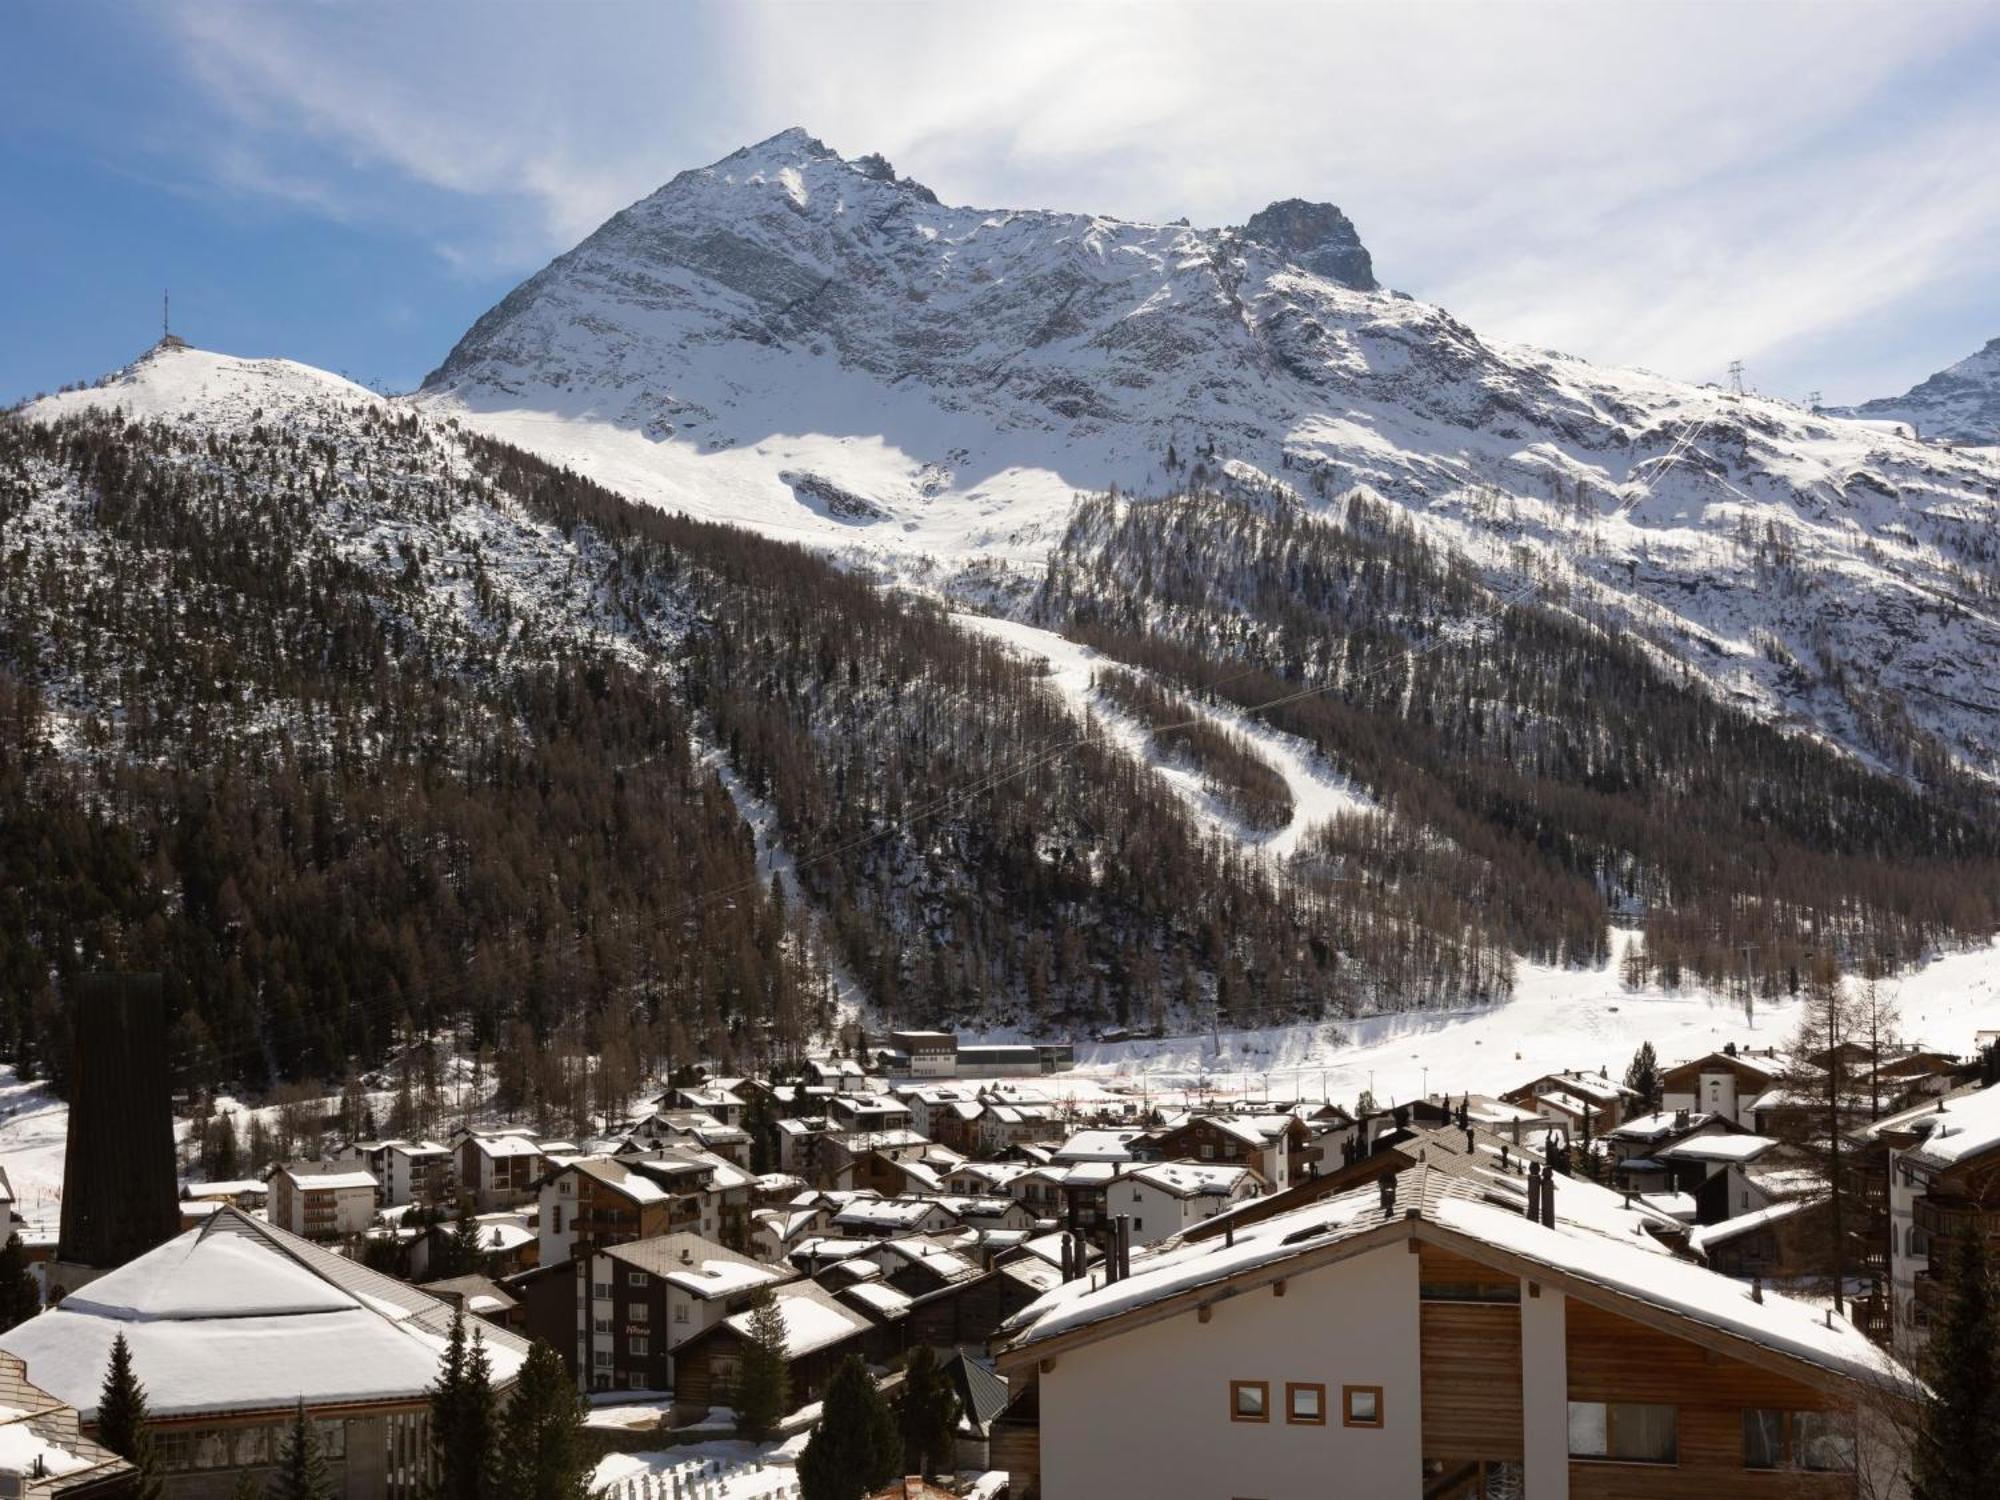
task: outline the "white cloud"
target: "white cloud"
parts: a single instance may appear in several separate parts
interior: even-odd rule
[[[1355,217],[1385,279],[1447,305],[1481,331],[1700,377],[1735,355],[1835,391],[1838,371],[1817,380],[1786,362],[1854,347],[1853,365],[1881,365],[1882,330],[1941,277],[1991,276],[1978,252],[2000,224],[1999,99],[1948,69],[1953,53],[1992,43],[1997,23],[1984,7],[1838,4],[1136,4],[1020,1],[1007,6],[818,4],[401,11],[198,6],[173,13],[194,76],[237,131],[214,148],[218,172],[344,213],[436,214],[420,193],[464,200],[431,236],[450,255],[527,268],[676,171],[797,122],[849,154],[879,149],[950,199],[1237,223],[1269,199],[1295,195],[1336,200]],[[1909,352],[1920,376],[1953,350]],[[1966,330],[1968,351],[1993,330]]]

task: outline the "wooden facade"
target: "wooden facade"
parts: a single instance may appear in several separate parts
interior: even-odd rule
[[[1571,1500],[1715,1500],[1724,1495],[1781,1495],[1793,1500],[1856,1496],[1857,1482],[1854,1473],[1809,1474],[1791,1470],[1753,1471],[1745,1468],[1744,1412],[1751,1409],[1820,1412],[1838,1409],[1825,1390],[1727,1356],[1571,1297],[1565,1309],[1569,1400],[1635,1402],[1672,1406],[1676,1411],[1677,1457],[1671,1465],[1571,1459]]]
[[[1523,1458],[1522,1347],[1518,1278],[1433,1246],[1420,1245],[1420,1345],[1423,1452],[1427,1458],[1518,1462]]]

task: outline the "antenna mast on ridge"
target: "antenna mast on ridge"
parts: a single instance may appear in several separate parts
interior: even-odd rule
[[[1728,369],[1731,392],[1734,396],[1740,397],[1744,394],[1743,373],[1743,363],[1739,358],[1729,362]]]

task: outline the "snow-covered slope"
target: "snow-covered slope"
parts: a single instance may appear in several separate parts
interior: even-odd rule
[[[259,424],[282,425],[385,409],[388,403],[374,392],[325,370],[286,359],[248,359],[195,348],[176,338],[164,340],[136,361],[93,385],[42,398],[28,406],[27,416],[47,422],[80,412],[116,409],[134,420],[190,421],[218,431],[237,431]]]
[[[1976,353],[1932,375],[1900,396],[1874,399],[1841,414],[1867,419],[1906,423],[1928,438],[1955,444],[1988,447],[2000,446],[2000,338],[1994,338]]]
[[[848,161],[796,129],[673,180],[531,278],[476,323],[416,398],[639,498],[825,548],[900,577],[1005,608],[1040,568],[1077,493],[1116,487],[1145,496],[1201,482],[1286,490],[1315,507],[1360,486],[1406,508],[1436,538],[1471,555],[1500,583],[1533,579],[1550,598],[1644,635],[1752,712],[1802,723],[1880,762],[1889,721],[1975,769],[2000,763],[2000,698],[1986,665],[2000,658],[1997,465],[1867,424],[1482,339],[1443,310],[1377,290],[1352,225],[1326,205],[1277,204],[1238,230],[948,206],[874,157]]]

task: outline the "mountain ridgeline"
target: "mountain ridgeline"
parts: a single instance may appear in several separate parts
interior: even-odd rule
[[[1231,229],[949,205],[875,156],[845,159],[797,129],[675,177],[519,286],[474,324],[416,394],[388,399],[306,366],[163,345],[123,372],[0,418],[0,1055],[61,1078],[74,976],[99,967],[161,970],[176,1013],[175,1068],[188,1087],[354,1077],[444,1026],[535,1070],[541,1103],[575,1120],[660,1060],[781,1061],[860,1006],[868,1021],[1081,1037],[1107,1026],[1252,1025],[1504,1000],[1519,959],[1595,965],[1632,924],[1625,977],[1790,990],[1817,954],[1890,969],[2000,927],[2000,472],[1990,454],[1829,412],[1484,340],[1446,311],[1383,289],[1355,226],[1333,205],[1288,198]],[[1972,433],[1988,419],[1989,360],[1979,355],[1912,393]]]

